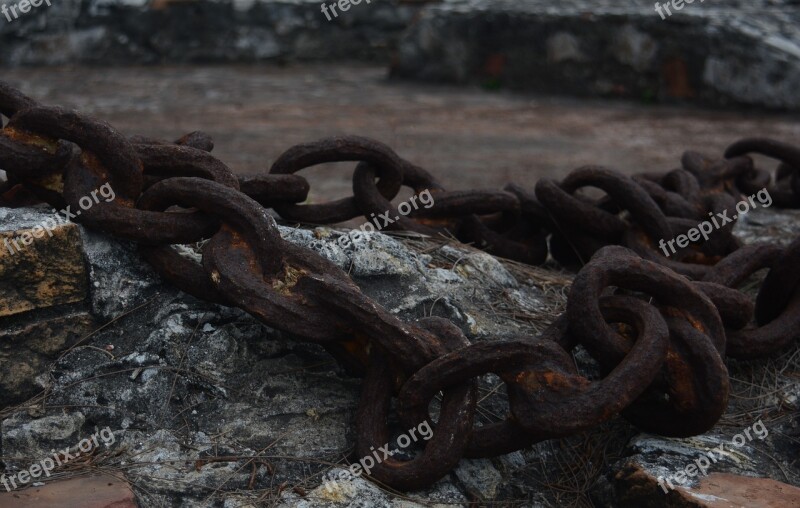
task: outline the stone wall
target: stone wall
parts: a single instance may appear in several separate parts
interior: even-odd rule
[[[750,105],[785,110],[800,110],[800,29],[800,8],[795,0],[716,1],[692,2],[663,20],[651,2],[631,2],[627,0],[524,0],[447,0],[431,2],[424,0],[364,0],[328,21],[320,0],[60,0],[50,6],[43,5],[10,21],[0,16],[0,66],[79,64],[111,65],[168,63],[334,61],[356,60],[391,65],[392,76],[427,81],[478,84],[486,87],[583,96],[622,97],[639,101],[684,102],[718,106]]]
[[[540,92],[576,95],[621,97],[647,101],[683,101],[724,106],[745,104],[795,110],[800,108],[800,96],[795,92],[800,86],[800,8],[792,1],[712,2],[685,4],[682,10],[662,19],[651,2],[566,0],[555,3],[544,0],[511,1],[503,0],[456,0],[428,7],[402,39],[392,73],[396,76],[433,81],[476,83],[489,87],[505,87]]]
[[[0,16],[0,66],[69,64],[76,63],[109,65],[132,64],[283,61],[292,60],[354,60],[386,62],[400,35],[408,27],[422,3],[374,0],[368,5],[364,1],[329,21],[321,11],[321,0],[54,0],[51,7],[42,6],[9,22]]]

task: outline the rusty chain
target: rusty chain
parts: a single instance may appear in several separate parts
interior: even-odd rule
[[[269,326],[324,347],[348,369],[365,377],[356,418],[356,452],[365,455],[389,440],[388,422],[394,398],[399,419],[411,426],[430,419],[429,404],[439,392],[444,393],[433,437],[413,461],[390,459],[377,465],[371,477],[398,489],[425,488],[449,472],[464,457],[487,457],[508,453],[540,441],[579,433],[621,414],[640,429],[669,436],[689,436],[705,432],[717,422],[727,406],[729,379],[723,357],[748,358],[768,356],[791,344],[800,334],[800,237],[785,248],[769,244],[741,246],[729,228],[721,228],[706,242],[694,242],[668,259],[655,247],[658,239],[672,238],[708,216],[732,210],[741,195],[767,188],[778,206],[800,209],[800,147],[766,139],[746,139],[733,144],[719,161],[687,151],[678,170],[629,176],[602,167],[588,166],[573,171],[563,180],[540,179],[533,192],[513,184],[499,191],[447,191],[429,172],[406,161],[381,142],[354,136],[329,138],[292,147],[275,160],[268,174],[241,179],[211,154],[214,141],[205,133],[195,131],[173,142],[141,137],[126,138],[106,123],[79,113],[42,105],[0,81],[0,113],[10,119],[0,131],[0,168],[8,173],[0,188],[0,205],[11,206],[39,201],[77,208],[80,197],[109,182],[118,198],[99,203],[75,220],[86,226],[138,244],[143,255],[166,280],[198,298],[241,308]],[[509,342],[472,344],[454,324],[436,317],[406,324],[363,294],[343,271],[319,255],[282,239],[269,208],[291,223],[329,224],[386,213],[400,216],[392,202],[403,186],[435,196],[435,207],[419,209],[386,227],[431,235],[446,234],[497,255],[531,264],[541,264],[550,256],[564,266],[579,269],[571,288],[566,312],[539,337],[521,336]],[[353,196],[329,203],[304,205],[311,186],[298,172],[323,162],[357,161],[353,176]],[[510,407],[503,421],[475,427],[476,379],[491,372],[505,383]],[[597,361],[603,377],[591,380],[579,373],[570,352],[580,345]],[[170,245],[193,243],[206,239],[200,264],[178,254]],[[769,270],[754,300],[737,289],[757,271]],[[751,152],[780,160],[775,177],[754,165]],[[588,186],[603,190],[604,198],[591,200],[580,191]]]

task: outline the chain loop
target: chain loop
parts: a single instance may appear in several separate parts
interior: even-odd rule
[[[11,119],[0,131],[0,166],[9,176],[0,186],[0,203],[30,204],[38,199],[76,211],[76,220],[93,229],[136,242],[143,255],[167,281],[200,298],[244,309],[260,321],[299,340],[321,344],[349,371],[366,376],[357,413],[356,452],[366,457],[388,444],[391,401],[396,396],[398,417],[410,426],[429,422],[435,430],[420,456],[407,462],[385,457],[370,471],[373,477],[397,489],[418,489],[429,485],[452,469],[462,457],[487,457],[508,453],[540,441],[588,430],[620,413],[643,430],[679,437],[705,432],[717,422],[726,407],[730,383],[723,356],[747,358],[771,355],[800,338],[800,238],[785,248],[770,244],[742,245],[727,227],[668,256],[656,243],[677,236],[709,216],[730,214],[744,194],[770,191],[777,206],[800,208],[800,146],[755,137],[734,143],[718,161],[693,151],[682,154],[682,169],[629,176],[598,166],[579,167],[560,182],[542,178],[533,192],[511,184],[500,190],[447,191],[428,171],[405,160],[381,142],[354,136],[328,138],[290,148],[275,161],[267,175],[240,177],[210,153],[215,144],[209,135],[196,130],[172,143],[140,136],[127,138],[103,122],[75,112],[44,106],[0,81],[0,112]],[[449,234],[495,254],[531,264],[545,263],[550,255],[563,266],[580,268],[570,290],[566,312],[538,337],[517,336],[512,341],[471,343],[453,323],[434,317],[407,324],[372,300],[335,264],[307,249],[283,240],[268,207],[288,221],[327,224],[363,217],[383,221],[382,229],[411,230],[430,235]],[[353,173],[353,196],[328,203],[305,205],[311,186],[296,172],[325,162],[358,161]],[[476,378],[492,372],[505,384],[509,406],[503,420],[475,426]],[[431,194],[432,206],[404,212],[392,204],[402,186]],[[596,381],[580,374],[569,352],[579,345],[585,348],[602,374]],[[754,302],[738,288],[758,271],[769,270]],[[780,160],[774,184],[770,173],[755,167],[750,152]],[[84,208],[85,197],[108,184],[116,197]],[[444,395],[437,423],[432,423],[429,405],[440,390]],[[606,194],[598,200],[582,195],[584,187],[597,187]],[[203,242],[201,262],[182,245]]]

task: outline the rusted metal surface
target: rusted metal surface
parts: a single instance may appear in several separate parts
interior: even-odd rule
[[[347,137],[329,138],[292,147],[281,155],[273,164],[269,172],[274,175],[292,174],[312,166],[332,162],[355,161],[364,161],[373,165],[380,179],[376,186],[387,199],[393,199],[399,191],[403,180],[402,161],[390,148],[382,143],[362,137],[349,136]],[[275,208],[286,220],[302,222],[326,224],[346,221],[363,214],[357,206],[355,198],[350,197],[324,204],[312,205],[282,205]]]
[[[771,139],[759,138],[748,138],[733,144],[725,152],[726,157],[734,157],[754,153],[760,154],[780,160],[782,164],[778,168],[774,185],[770,185],[772,180],[769,172],[759,169],[753,169],[740,175],[739,183],[744,191],[748,193],[757,192],[760,188],[768,187],[771,195],[777,205],[786,208],[800,208],[800,184],[800,147]]]
[[[402,461],[388,457],[376,464],[372,474],[376,479],[400,489],[415,490],[429,485],[432,478],[440,478],[454,468],[463,455],[469,441],[477,398],[476,384],[471,376],[462,381],[449,383],[443,389],[443,399],[436,430],[420,455],[409,461]],[[395,392],[395,378],[388,352],[377,346],[372,350],[356,417],[358,435],[356,449],[358,456],[366,457],[389,442],[388,421],[391,401]],[[461,350],[470,343],[455,325],[439,318],[427,318],[419,323],[435,335],[446,350]],[[423,421],[429,421],[426,404]]]
[[[621,385],[607,391],[617,391],[617,398],[609,400],[609,405],[630,394],[620,390],[637,388],[636,396],[644,394],[639,400],[623,399],[623,414],[642,429],[666,435],[692,435],[707,431],[717,420],[727,404],[727,372],[720,356],[724,354],[725,335],[721,318],[715,306],[698,288],[675,272],[640,258],[631,251],[612,245],[600,251],[575,279],[570,295],[567,312],[571,331],[604,368],[615,374],[626,362],[635,364],[629,377],[615,381],[603,380],[609,384]],[[645,295],[661,314],[635,325],[624,319],[641,333],[635,344],[608,327],[607,321],[620,322],[620,316],[602,312],[598,304],[603,291],[608,286]],[[661,326],[659,344],[652,344],[646,355],[637,351],[645,341],[655,340],[656,333],[642,333],[654,322]],[[648,386],[660,369],[665,386]],[[625,305],[617,305],[615,314],[635,308],[630,301]],[[720,388],[724,374],[724,391]]]
[[[776,206],[800,206],[800,148],[773,140],[747,139],[730,146],[724,159],[713,160],[691,151],[682,156],[682,169],[627,177],[607,168],[588,166],[573,171],[561,182],[546,179],[524,187],[512,184],[501,190],[447,191],[428,171],[403,159],[381,142],[354,136],[329,138],[292,147],[279,157],[267,174],[241,180],[212,154],[213,139],[198,130],[172,142],[138,136],[127,139],[108,124],[76,112],[45,106],[0,82],[0,111],[11,119],[0,131],[0,166],[9,176],[0,187],[0,204],[27,203],[36,199],[77,210],[82,197],[108,183],[117,197],[84,210],[73,220],[114,236],[137,242],[144,256],[164,278],[197,297],[240,308],[298,340],[321,344],[350,371],[366,376],[356,418],[358,454],[368,456],[388,442],[393,398],[401,421],[410,426],[436,420],[434,435],[417,458],[406,462],[384,456],[370,474],[396,489],[421,489],[442,477],[464,457],[487,457],[507,453],[539,441],[582,432],[620,414],[645,431],[675,436],[697,435],[713,427],[726,407],[729,387],[724,355],[745,358],[772,355],[800,336],[800,238],[787,247],[763,244],[742,247],[729,228],[718,228],[706,242],[695,241],[668,257],[659,250],[658,241],[673,238],[710,216],[730,214],[743,197],[766,187],[774,194]],[[363,294],[345,272],[317,254],[282,240],[268,207],[290,223],[330,224],[357,218],[384,218],[384,228],[452,236],[501,256],[537,265],[549,257],[577,271],[565,314],[538,337],[472,344],[453,323],[434,317],[407,324]],[[297,172],[320,163],[354,161],[353,196],[330,203],[305,205],[311,185]],[[510,408],[502,420],[475,426],[476,378],[494,372],[505,383]],[[432,206],[401,214],[394,203],[403,185],[436,199]],[[591,380],[576,370],[570,352],[581,344],[598,363],[602,376]],[[738,288],[760,269],[768,272],[754,301]],[[774,185],[770,172],[756,167],[748,153],[763,154],[780,160]],[[180,254],[173,246],[204,240],[201,264]],[[438,392],[445,394],[436,419],[428,409]],[[593,200],[582,193],[587,186],[602,190],[604,196]]]

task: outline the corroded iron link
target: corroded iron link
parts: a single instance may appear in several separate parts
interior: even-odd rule
[[[112,186],[116,197],[85,210],[75,220],[92,229],[137,242],[143,255],[165,279],[198,298],[238,307],[297,340],[320,344],[351,372],[366,376],[356,417],[356,453],[367,456],[388,442],[393,398],[401,421],[411,426],[434,421],[428,407],[439,391],[444,394],[433,436],[416,459],[404,462],[389,457],[372,468],[371,476],[397,489],[425,488],[452,470],[462,457],[488,457],[512,452],[538,441],[571,435],[594,427],[620,414],[642,429],[666,435],[687,436],[708,431],[726,409],[729,387],[724,355],[745,358],[773,355],[800,337],[800,238],[786,247],[768,244],[742,246],[728,227],[720,229],[704,242],[696,241],[667,256],[657,246],[712,214],[730,214],[741,198],[768,188],[778,206],[800,207],[800,147],[766,139],[746,139],[733,144],[719,161],[690,151],[681,158],[682,169],[631,176],[589,165],[571,172],[562,182],[546,179],[525,187],[511,184],[500,190],[447,191],[430,172],[405,160],[379,141],[354,136],[329,138],[291,147],[276,160],[268,174],[240,177],[210,153],[215,145],[209,135],[197,130],[172,142],[140,136],[126,138],[109,125],[80,113],[44,106],[0,81],[0,112],[11,119],[0,131],[0,167],[9,177],[0,184],[0,204],[29,204],[38,200],[77,210],[82,198],[102,185]],[[365,295],[344,271],[318,254],[283,240],[269,208],[287,221],[322,224],[381,217],[387,229],[411,230],[425,235],[455,237],[494,254],[531,264],[542,264],[551,256],[564,266],[579,269],[571,288],[566,312],[538,337],[520,336],[511,341],[471,343],[453,323],[436,317],[407,324]],[[353,196],[328,203],[308,204],[310,184],[296,172],[318,164],[353,161]],[[475,425],[476,379],[492,372],[505,384],[510,409],[498,421]],[[400,214],[397,196],[402,186],[432,194],[432,206]],[[602,377],[590,379],[577,370],[570,352],[581,344],[597,363]],[[754,301],[738,288],[760,270],[769,270]],[[775,174],[755,167],[750,152],[781,160]],[[202,241],[202,260],[179,251]],[[604,195],[592,199],[583,193],[586,187],[598,188]]]
[[[354,136],[321,139],[315,142],[295,146],[283,153],[273,164],[269,172],[278,175],[293,174],[303,169],[325,163],[351,161],[364,161],[373,164],[380,179],[377,186],[381,194],[388,199],[393,199],[399,191],[403,181],[403,163],[393,150],[384,144],[370,139]],[[359,211],[353,196],[325,204],[307,205],[281,205],[275,208],[282,217],[289,221],[324,224],[346,221],[363,214]]]
[[[463,456],[470,438],[477,398],[476,384],[470,379],[444,387],[442,404],[435,432],[419,456],[409,461],[401,461],[390,457],[377,463],[371,474],[379,480],[400,489],[411,490],[423,488],[438,480],[455,467]],[[389,442],[389,432],[387,426],[391,399],[395,390],[394,385],[393,371],[386,352],[379,348],[374,348],[371,355],[366,377],[362,386],[361,398],[356,417],[357,434],[356,449],[359,456],[370,456],[374,450]],[[437,336],[445,350],[462,349],[469,343],[457,326],[438,318],[428,318],[419,323]],[[429,417],[426,413],[422,420],[429,421]]]
[[[761,138],[748,138],[738,141],[726,149],[725,156],[731,158],[751,153],[761,154],[778,160],[783,163],[777,176],[775,185],[771,185],[772,178],[769,172],[758,169],[753,169],[740,175],[739,183],[747,194],[756,192],[760,189],[767,187],[777,206],[788,208],[800,208],[800,186],[797,185],[800,180],[800,147],[771,139]]]

